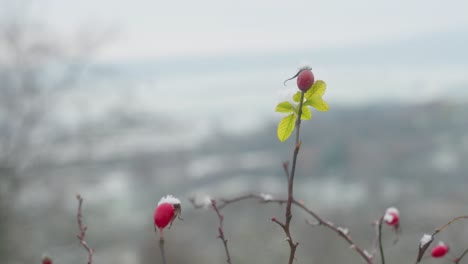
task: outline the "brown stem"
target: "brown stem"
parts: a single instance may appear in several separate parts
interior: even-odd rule
[[[350,244],[351,248],[355,250],[368,264],[372,264],[372,257],[368,254],[362,249],[357,245],[354,242],[350,236],[350,235],[345,232],[341,229],[337,227],[333,222],[327,221],[323,219],[318,215],[314,212],[308,208],[302,203],[296,200],[293,200],[293,203],[297,206],[302,209],[310,215],[315,218],[318,223],[318,225],[322,225],[328,228],[336,233],[346,241]]]
[[[77,238],[78,238],[80,243],[83,247],[88,253],[88,264],[92,264],[92,258],[94,251],[94,250],[90,248],[85,240],[84,241],[87,229],[87,226],[84,226],[82,220],[82,205],[83,199],[80,194],[77,194],[76,197],[78,201],[78,205],[77,220],[79,231]]]
[[[298,244],[293,241],[290,230],[290,224],[292,219],[292,215],[291,206],[294,199],[293,190],[294,192],[294,178],[296,169],[297,159],[299,152],[301,144],[300,139],[300,131],[301,121],[302,109],[304,98],[304,92],[301,92],[301,96],[299,104],[298,114],[296,122],[296,129],[295,146],[293,154],[292,166],[288,181],[288,197],[286,205],[285,218],[284,231],[288,239],[288,242],[290,246],[290,254],[288,263],[291,264],[293,263],[295,256],[296,249]]]
[[[381,259],[381,263],[384,264],[385,264],[385,260],[383,248],[382,237],[382,227],[383,217],[381,217],[378,223],[378,231],[379,247]]]
[[[468,252],[468,247],[459,257],[455,258],[454,262],[455,264],[459,264],[462,259]]]
[[[372,257],[370,254],[366,254],[366,252],[355,243],[349,234],[338,227],[333,223],[320,217],[320,216],[308,208],[301,202],[293,199],[292,204],[298,207],[313,217],[317,221],[317,225],[322,225],[336,233],[346,241],[350,246],[353,249],[364,259],[367,264],[373,264]],[[251,194],[241,195],[241,196],[229,199],[220,199],[221,203],[216,207],[220,210],[231,204],[245,200],[250,199],[255,199],[262,203],[272,203],[283,204],[287,203],[287,199],[275,199],[265,200],[261,195]],[[280,226],[284,231],[285,225],[275,218],[270,219]],[[189,199],[195,208],[202,208],[203,206],[195,202],[195,199]]]
[[[466,219],[468,219],[468,215],[464,216],[459,216],[452,219],[448,222],[442,226],[436,229],[434,233],[433,234],[434,237],[437,233],[439,233],[449,226],[450,225],[459,220]]]
[[[263,199],[262,196],[253,194],[247,194],[231,199],[221,199],[222,202],[223,203],[216,207],[220,210],[222,209],[229,204],[248,199],[254,198],[259,199]]]
[[[160,236],[159,244],[160,252],[161,252],[162,264],[166,264],[167,263],[166,258],[164,244],[165,241],[163,236]]]
[[[222,240],[224,247],[227,260],[226,260],[228,264],[232,264],[228,246],[227,244],[227,240],[224,235],[223,226],[224,217],[220,212],[220,208],[219,210],[217,206],[215,200],[211,200],[211,204],[213,209],[216,213],[218,217],[219,221],[219,225],[218,230],[219,233],[218,238],[220,238]],[[234,200],[233,202],[242,200],[248,198],[238,197],[240,198]]]
[[[274,203],[283,204],[287,202],[287,200],[270,199],[266,200],[264,198],[262,195],[252,194],[245,194],[234,198],[228,199],[223,198],[219,199],[219,203],[217,202],[216,201],[216,205],[219,211],[220,211],[230,204],[231,204],[245,200],[251,199],[255,199],[259,201],[259,203],[269,203],[273,202]],[[194,198],[190,198],[189,200],[192,204],[195,209],[198,209],[205,208],[205,204],[201,203],[198,203]]]

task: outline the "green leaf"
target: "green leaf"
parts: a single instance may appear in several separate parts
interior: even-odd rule
[[[302,92],[299,91],[295,94],[294,94],[293,98],[294,102],[300,102],[301,94]]]
[[[329,110],[329,107],[327,103],[323,100],[321,96],[313,96],[307,100],[303,105],[307,106],[311,106],[315,108],[316,110],[324,112]]]
[[[286,141],[289,138],[293,131],[295,126],[296,120],[296,116],[295,114],[291,114],[285,117],[279,122],[277,131],[278,139],[282,142]]]
[[[294,107],[291,103],[287,101],[283,101],[276,106],[275,110],[276,112],[285,113],[289,113],[294,111]]]
[[[325,92],[326,88],[326,84],[325,82],[321,80],[317,80],[312,86],[306,93],[305,95],[305,99],[308,100],[313,96],[318,96],[322,97]]]
[[[302,110],[301,119],[304,120],[310,120],[312,117],[312,113],[309,108],[308,106],[303,105]]]

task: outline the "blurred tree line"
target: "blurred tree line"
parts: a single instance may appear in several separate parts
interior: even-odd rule
[[[102,36],[98,37],[90,31],[84,30],[75,32],[72,36],[64,36],[54,31],[53,27],[49,26],[39,19],[35,19],[30,12],[31,4],[21,1],[2,1],[0,10],[0,233],[0,263],[9,263],[19,245],[15,245],[19,240],[14,238],[14,230],[11,228],[19,216],[15,212],[15,202],[20,189],[29,179],[23,172],[29,168],[42,156],[47,154],[48,147],[57,135],[51,118],[54,108],[64,95],[76,86],[79,81],[91,58],[101,44]]]

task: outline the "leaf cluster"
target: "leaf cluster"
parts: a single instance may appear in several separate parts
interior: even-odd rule
[[[310,120],[312,117],[312,113],[310,107],[312,107],[319,111],[328,111],[329,109],[328,105],[322,98],[325,92],[326,88],[326,84],[323,80],[318,80],[305,92],[299,91],[292,96],[292,102],[286,101],[280,102],[276,107],[274,111],[288,114],[286,117],[282,118],[278,125],[277,133],[279,141],[283,142],[287,140],[293,132],[296,125],[300,107],[302,108],[301,115],[301,120]],[[303,99],[303,103],[300,102],[302,95],[304,93]]]

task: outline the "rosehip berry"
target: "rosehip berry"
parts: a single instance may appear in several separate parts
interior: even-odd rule
[[[172,225],[173,220],[174,221],[176,217],[180,217],[181,209],[180,200],[176,198],[171,195],[166,196],[162,197],[157,206],[154,212],[154,217],[153,217],[155,228],[159,228],[161,237],[162,237],[163,233],[163,229],[169,225],[169,229]]]
[[[300,90],[304,92],[311,88],[311,87],[314,82],[314,76],[311,70],[309,69],[304,69],[300,71],[297,78],[297,85]]]
[[[448,252],[449,251],[449,247],[442,242],[438,242],[440,243],[432,249],[431,253],[432,257],[436,258],[440,258],[445,256]]]
[[[52,260],[48,257],[44,257],[42,260],[42,264],[53,264]]]
[[[165,228],[172,220],[174,217],[175,212],[174,209],[173,205],[168,203],[163,203],[156,208],[154,215],[154,222],[157,227],[161,229]]]
[[[392,226],[397,226],[399,223],[399,212],[395,207],[391,207],[387,209],[383,218],[384,221],[387,225]]]
[[[311,68],[306,66],[306,67],[301,68],[294,76],[288,79],[284,82],[284,84],[288,81],[297,77],[297,85],[299,89],[300,90],[304,92],[305,92],[310,89],[313,84],[315,80],[314,76],[311,70],[313,70]]]

